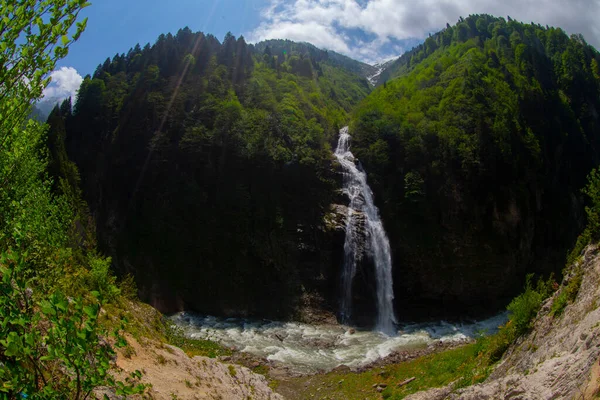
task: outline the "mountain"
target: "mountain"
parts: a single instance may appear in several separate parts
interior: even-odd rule
[[[583,221],[583,196],[581,190],[588,174],[600,161],[600,104],[599,53],[579,36],[568,36],[561,30],[484,15],[473,15],[428,38],[425,43],[394,62],[380,77],[382,84],[354,110],[351,126],[354,154],[360,159],[366,170],[391,241],[394,263],[394,283],[397,306],[409,310],[429,303],[429,310],[447,312],[499,307],[520,289],[527,273],[560,275],[568,250],[581,230]]]
[[[264,52],[268,46],[272,54],[281,56],[292,53],[309,54],[311,58],[316,60],[333,66],[342,68],[366,78],[376,73],[379,68],[350,58],[341,54],[331,51],[319,49],[313,45],[305,42],[300,43],[287,40],[280,40],[269,40],[260,42],[255,45],[256,50],[260,52]]]
[[[154,45],[134,48],[101,64],[92,76],[85,77],[73,108],[65,104],[50,117],[52,138],[66,137],[64,149],[80,170],[82,190],[96,222],[99,245],[110,256],[117,271],[135,275],[141,298],[168,313],[184,308],[208,313],[284,317],[293,315],[301,298],[316,293],[321,308],[335,308],[336,275],[341,263],[337,250],[344,233],[326,228],[325,219],[336,193],[338,176],[332,171],[331,144],[340,128],[349,120],[349,111],[372,90],[365,78],[355,73],[363,64],[307,46],[281,42],[253,46],[228,34],[221,43],[213,36],[182,29],[175,35],[161,35]],[[61,159],[59,145],[52,151]]]
[[[498,311],[521,289],[526,273],[560,274],[566,252],[583,226],[584,199],[580,191],[590,170],[599,163],[599,54],[579,36],[568,37],[562,30],[475,14],[438,33],[385,68],[373,93],[366,78],[380,70],[305,43],[276,40],[251,45],[228,34],[221,43],[213,36],[182,29],[175,35],[161,35],[155,43],[106,60],[82,85],[76,103],[55,110],[50,135],[60,145],[54,145],[54,171],[71,171],[61,166],[65,150],[80,170],[82,191],[95,218],[99,243],[121,275],[134,274],[142,298],[165,312],[187,309],[213,314],[299,319],[304,308],[338,312],[347,198],[341,193],[342,172],[331,153],[339,128],[350,122],[352,150],[365,170],[390,241],[394,269],[395,307],[401,319],[474,315]],[[366,256],[359,264],[352,294],[360,309],[355,322],[372,323],[375,278]]]
[[[375,69],[371,75],[367,76],[368,81],[374,86],[376,86],[380,80],[381,74],[388,70],[397,61],[396,57],[391,59],[382,61],[375,64],[373,66]]]
[[[32,108],[29,117],[36,120],[41,122],[45,122],[52,111],[52,109],[60,103],[61,103],[63,99],[57,98],[47,98],[49,99],[44,99],[32,105]]]

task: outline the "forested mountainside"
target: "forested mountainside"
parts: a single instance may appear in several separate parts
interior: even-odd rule
[[[331,142],[348,118],[348,112],[371,91],[366,79],[329,60],[327,52],[278,42],[275,52],[266,45],[261,51],[228,34],[222,43],[212,36],[183,29],[175,35],[161,35],[153,46],[135,47],[126,55],[117,55],[98,67],[93,76],[85,78],[73,107],[67,102],[50,115],[52,149],[57,160],[65,151],[80,169],[82,190],[96,220],[99,245],[111,258],[120,274],[131,273],[135,276],[142,298],[166,312],[184,308],[219,314],[241,314],[284,317],[292,314],[298,298],[306,291],[335,295],[337,280],[334,275],[341,261],[335,260],[340,233],[325,232],[323,218],[339,187],[332,169]]]
[[[347,204],[340,195],[341,175],[330,150],[339,128],[351,120],[352,150],[365,168],[392,245],[396,307],[401,318],[497,311],[522,287],[525,274],[559,272],[564,264],[564,256],[583,226],[583,196],[580,191],[590,170],[598,164],[599,54],[578,36],[568,37],[562,30],[475,14],[433,36],[391,66],[384,76],[399,75],[372,92],[365,78],[371,71],[361,63],[308,45],[284,41],[270,41],[253,46],[228,34],[222,44],[215,37],[183,29],[175,35],[162,35],[155,43],[106,60],[92,76],[85,79],[75,104],[64,103],[49,119],[56,160],[65,150],[80,170],[82,191],[96,219],[99,242],[120,274],[133,273],[143,298],[165,312],[185,308],[208,313],[284,317],[293,316],[301,298],[319,307],[337,311],[343,251],[343,225],[330,210],[330,204]],[[355,281],[355,295],[368,304],[375,278],[368,265],[362,265]]]
[[[271,54],[277,56],[277,60],[285,60],[286,54],[290,53],[307,54],[314,60],[319,62],[324,61],[331,65],[340,67],[364,77],[369,77],[377,72],[377,67],[361,62],[335,52],[319,49],[311,44],[307,43],[300,43],[287,40],[276,39],[274,40],[268,40],[260,42],[255,45],[255,49],[259,52],[271,51]]]
[[[519,289],[526,273],[559,273],[564,265],[566,252],[581,229],[583,205],[581,190],[591,169],[598,165],[600,131],[599,116],[600,106],[599,53],[579,36],[567,36],[562,30],[481,15],[473,15],[427,39],[424,44],[399,59],[385,74],[399,78],[385,82],[355,109],[351,129],[354,139],[353,150],[366,169],[389,235],[394,256],[395,291],[398,304],[431,304],[433,309],[498,306]]]

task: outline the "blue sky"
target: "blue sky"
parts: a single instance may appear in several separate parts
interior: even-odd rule
[[[74,67],[81,75],[90,74],[108,57],[112,57],[117,53],[125,53],[136,44],[154,43],[160,33],[175,32],[179,29],[187,26],[194,31],[200,31],[211,33],[221,40],[229,30],[236,36],[250,31],[260,23],[260,11],[268,4],[267,0],[95,0],[91,0],[92,5],[82,11],[82,17],[88,17],[88,27],[79,40],[71,47],[69,55],[59,63],[58,67],[65,66]]]
[[[125,53],[136,44],[153,43],[161,33],[174,32],[186,26],[193,30],[212,34],[221,40],[229,30],[236,36],[244,35],[248,42],[279,38],[310,42],[319,47],[339,52],[360,60],[371,63],[400,55],[426,38],[428,34],[442,29],[447,23],[454,24],[460,16],[479,13],[486,13],[498,16],[510,16],[517,20],[561,27],[569,33],[582,33],[589,43],[600,49],[600,0],[353,0],[90,0],[93,5],[83,10],[82,17],[89,17],[88,26],[78,42],[71,47],[69,55],[57,65],[57,70],[52,74],[53,82],[46,92],[47,97],[63,98],[75,94],[84,75],[93,73],[97,65],[118,53]]]

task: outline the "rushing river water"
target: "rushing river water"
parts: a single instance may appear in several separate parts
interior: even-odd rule
[[[183,329],[185,334],[191,338],[208,339],[270,360],[280,362],[289,367],[295,372],[308,373],[324,370],[330,370],[340,365],[345,365],[353,368],[362,366],[387,356],[396,351],[422,347],[436,340],[447,341],[458,341],[474,337],[481,332],[491,334],[506,321],[506,315],[502,314],[486,320],[461,324],[444,322],[417,324],[406,324],[392,337],[379,332],[357,330],[352,335],[349,327],[334,325],[313,325],[294,322],[282,322],[201,316],[186,312],[182,312],[171,317],[171,321],[177,326]]]
[[[365,244],[375,265],[377,308],[376,331],[356,330],[347,326],[335,325],[313,325],[294,322],[279,322],[266,320],[226,319],[183,312],[170,317],[173,324],[183,329],[184,333],[191,338],[206,339],[285,365],[295,372],[308,373],[332,369],[341,365],[356,368],[376,361],[398,351],[423,347],[435,341],[462,341],[483,333],[491,334],[506,321],[506,315],[502,314],[483,321],[467,323],[450,323],[444,322],[420,324],[397,324],[393,307],[392,270],[390,245],[364,172],[356,162],[350,150],[351,138],[346,127],[341,130],[337,148],[334,153],[344,170],[344,192],[349,198],[348,214],[344,250],[345,254],[342,279],[341,318],[345,322],[351,321],[352,305],[352,281],[356,272],[359,248]],[[358,225],[364,230],[364,234],[357,234]]]

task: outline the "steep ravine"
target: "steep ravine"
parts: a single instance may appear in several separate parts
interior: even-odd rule
[[[565,285],[545,302],[535,321],[532,331],[526,336],[514,343],[488,379],[480,384],[453,392],[452,386],[426,391],[407,397],[413,400],[468,399],[476,400],[491,399],[587,399],[596,398],[600,392],[600,372],[598,366],[600,356],[600,248],[597,244],[586,248],[580,266],[583,276],[580,288],[575,301],[566,308],[560,317],[553,317],[550,312],[553,303],[564,289]],[[575,266],[572,266],[564,280],[573,279]]]

